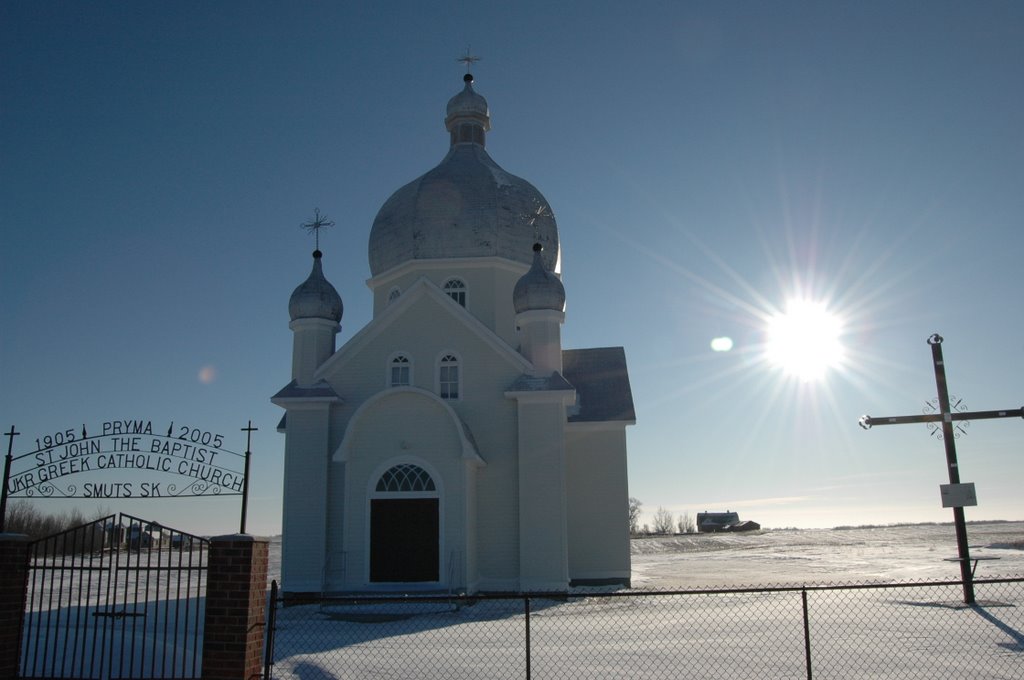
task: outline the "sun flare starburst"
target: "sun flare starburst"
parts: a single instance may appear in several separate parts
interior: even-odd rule
[[[766,332],[765,357],[769,363],[782,369],[785,373],[805,382],[821,379],[829,369],[839,368],[844,358],[844,350],[840,340],[843,327],[840,317],[829,311],[824,303],[796,299],[788,301],[784,311],[769,318]]]

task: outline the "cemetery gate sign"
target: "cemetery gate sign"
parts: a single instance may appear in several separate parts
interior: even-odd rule
[[[7,498],[80,498],[99,499],[122,498],[143,499],[212,496],[242,496],[241,533],[245,533],[252,431],[256,431],[251,422],[241,431],[246,432],[246,450],[242,454],[226,448],[223,434],[171,421],[167,424],[141,419],[106,420],[95,427],[67,428],[33,439],[34,449],[18,454],[13,453],[14,437],[20,434],[12,427],[8,433],[8,448],[0,493],[0,531],[4,531]]]

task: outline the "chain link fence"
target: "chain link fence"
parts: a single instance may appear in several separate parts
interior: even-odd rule
[[[743,678],[895,678],[1024,679],[1024,578],[975,580],[976,603],[964,605],[961,581],[859,584],[679,591],[636,591],[435,597],[323,598],[281,601],[275,597],[269,624],[267,677],[280,680],[362,678],[553,678],[698,678],[732,680]]]

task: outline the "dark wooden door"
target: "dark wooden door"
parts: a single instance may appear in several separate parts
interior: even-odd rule
[[[437,498],[420,498],[416,499],[371,499],[371,526],[370,581],[375,582],[439,582],[439,503]]]

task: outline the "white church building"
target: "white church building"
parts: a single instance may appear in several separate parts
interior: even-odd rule
[[[397,190],[378,211],[368,241],[374,318],[336,350],[343,308],[341,297],[324,276],[320,250],[314,251],[312,273],[291,295],[289,306],[293,336],[292,380],[271,399],[287,412],[279,428],[286,436],[283,487],[282,591],[288,593],[403,591],[563,591],[575,584],[628,584],[630,577],[626,427],[636,422],[623,348],[562,349],[561,340],[566,294],[560,279],[560,244],[555,219],[544,197],[532,184],[501,169],[484,149],[490,122],[488,106],[467,74],[464,88],[449,101],[445,123],[452,144],[438,166]]]

